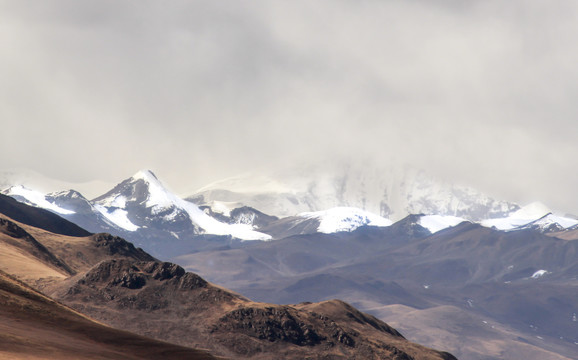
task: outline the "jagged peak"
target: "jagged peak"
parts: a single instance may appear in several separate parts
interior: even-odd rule
[[[136,180],[141,179],[147,182],[160,182],[160,181],[156,175],[151,170],[147,169],[142,169],[144,170],[139,170],[136,174],[131,177]]]
[[[113,188],[106,193],[92,200],[98,203],[105,202],[111,198],[116,198],[121,193],[127,194],[127,192],[134,192],[136,188],[136,184],[143,181],[147,189],[146,191],[148,196],[150,197],[150,193],[154,192],[158,193],[159,192],[164,193],[168,192],[165,186],[151,170],[145,170],[140,170],[131,177],[126,179],[119,183]]]
[[[86,199],[86,198],[83,194],[76,190],[72,189],[68,189],[68,190],[57,191],[49,193],[45,196],[50,197],[64,197],[77,198]]]

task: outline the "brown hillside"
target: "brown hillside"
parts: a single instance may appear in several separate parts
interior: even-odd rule
[[[217,359],[206,352],[166,343],[111,328],[98,323],[54,301],[4,273],[0,271],[0,343],[0,358],[5,359],[136,359],[185,359],[206,360]]]
[[[239,359],[455,359],[451,355],[426,348],[408,341],[395,330],[376,318],[362,313],[340,300],[315,304],[277,305],[253,302],[237,294],[214,285],[174,264],[160,262],[123,239],[106,234],[98,234],[85,237],[74,237],[57,234],[17,222],[4,216],[0,230],[0,247],[4,250],[0,259],[0,268],[39,288],[46,293],[80,312],[111,326],[149,337],[189,347],[209,349],[214,354]],[[50,318],[39,321],[38,331],[33,333],[26,341],[52,342],[48,332],[42,332],[44,322],[54,321]],[[35,323],[34,316],[27,314],[29,323],[19,332],[18,327],[6,333],[11,337],[19,336]],[[78,351],[84,355],[83,345],[79,345]],[[16,342],[11,350],[17,349],[21,342]],[[61,331],[77,329],[72,326]]]

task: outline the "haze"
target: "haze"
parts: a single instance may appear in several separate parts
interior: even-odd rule
[[[0,1],[0,116],[2,129],[0,169],[29,168],[54,178],[75,182],[97,179],[115,183],[147,167],[177,191],[186,191],[237,173],[335,160],[368,161],[377,164],[409,164],[446,179],[470,185],[503,199],[524,202],[538,199],[553,208],[578,214],[578,197],[574,188],[578,181],[578,67],[578,3],[574,1],[341,1],[27,1]]]

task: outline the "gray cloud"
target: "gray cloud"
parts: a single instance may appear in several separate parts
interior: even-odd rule
[[[502,198],[520,201],[539,199],[556,208],[578,213],[576,157],[578,132],[578,85],[577,4],[570,0],[544,2],[532,1],[342,1],[175,1],[168,3],[148,1],[0,1],[0,113],[2,128],[0,167],[26,167],[74,182],[96,178],[115,182],[142,168],[151,168],[176,189],[190,189],[245,170],[334,158],[369,158],[377,162],[410,163],[452,181],[468,183]]]

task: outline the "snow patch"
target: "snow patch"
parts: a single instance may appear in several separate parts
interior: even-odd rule
[[[270,240],[272,237],[266,234],[254,231],[252,226],[247,224],[229,224],[221,222],[211,217],[194,204],[172,195],[173,196],[174,204],[188,213],[193,223],[204,229],[206,233],[218,235],[229,235],[244,240]]]
[[[123,229],[133,232],[139,229],[139,227],[131,222],[128,218],[128,213],[125,209],[112,208],[108,209],[102,205],[96,204],[94,206],[96,210],[98,210],[106,219],[110,221],[115,225]]]
[[[114,197],[104,199],[98,202],[98,204],[103,206],[107,208],[116,208],[125,209],[126,207],[127,198],[125,196],[119,195]]]
[[[328,210],[315,212],[306,212],[298,214],[299,217],[317,219],[321,222],[317,230],[322,233],[333,233],[345,231],[352,231],[362,226],[378,226],[385,227],[391,225],[393,221],[357,208],[345,207],[337,207]]]
[[[237,219],[235,223],[238,224],[242,224],[253,225],[256,217],[255,213],[251,213],[247,214],[248,213],[242,213]]]
[[[432,234],[447,228],[455,226],[467,220],[462,218],[453,216],[433,215],[426,215],[420,217],[419,221],[419,225],[429,230]]]
[[[547,274],[550,273],[546,270],[537,270],[531,277],[531,278],[536,279],[542,277]]]

